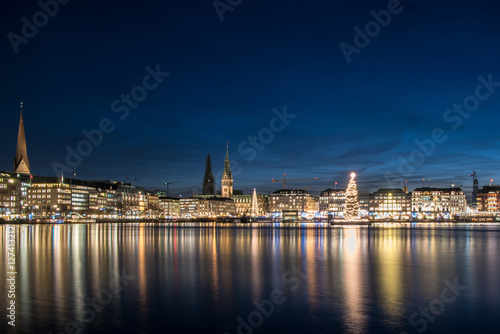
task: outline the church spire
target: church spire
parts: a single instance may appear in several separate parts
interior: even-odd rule
[[[210,154],[207,155],[207,156],[205,172],[203,184],[203,195],[215,195],[215,179],[213,174],[212,169]]]
[[[20,119],[17,144],[16,153],[14,160],[14,171],[17,173],[26,174],[30,174],[30,170],[28,157],[27,153],[25,133],[24,127],[23,116],[23,102],[21,102],[20,109],[21,107]]]
[[[226,152],[226,156],[224,164],[224,170],[223,174],[230,178],[232,178],[232,173],[230,167],[230,162],[228,150],[228,141],[227,143]]]

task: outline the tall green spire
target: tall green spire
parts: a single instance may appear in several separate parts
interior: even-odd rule
[[[232,173],[230,167],[230,163],[228,149],[228,144],[227,142],[226,155],[224,166],[224,169],[221,181],[221,196],[227,198],[232,198],[233,194],[233,182]]]
[[[226,156],[224,166],[224,175],[228,177],[232,178],[232,173],[230,167],[230,163],[228,149],[228,141],[227,143]]]

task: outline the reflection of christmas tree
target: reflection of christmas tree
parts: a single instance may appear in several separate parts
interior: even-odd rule
[[[346,192],[346,213],[345,218],[348,220],[359,220],[359,209],[358,194],[357,187],[356,183],[354,179],[356,175],[355,173],[351,173],[351,178],[348,185]]]

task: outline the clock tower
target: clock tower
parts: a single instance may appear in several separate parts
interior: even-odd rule
[[[233,180],[232,173],[230,167],[230,163],[228,151],[228,144],[227,142],[226,156],[224,164],[224,169],[221,181],[221,196],[225,198],[232,198],[233,194]]]

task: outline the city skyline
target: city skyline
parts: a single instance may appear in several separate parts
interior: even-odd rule
[[[25,130],[32,174],[55,176],[53,162],[65,163],[68,146],[74,149],[87,137],[81,132],[97,129],[106,118],[108,132],[76,168],[77,178],[128,180],[148,188],[160,188],[168,181],[183,180],[174,186],[177,193],[190,194],[197,188],[201,194],[206,155],[210,152],[216,182],[219,188],[227,140],[233,170],[234,188],[249,193],[255,188],[261,193],[269,193],[280,188],[270,178],[309,178],[318,177],[317,181],[296,183],[296,188],[313,187],[310,192],[315,194],[335,184],[346,188],[351,170],[357,173],[360,192],[373,192],[380,188],[398,187],[406,179],[412,188],[421,187],[423,178],[437,184],[457,183],[468,194],[472,189],[472,179],[467,176],[476,169],[481,187],[498,178],[496,124],[500,117],[496,111],[500,96],[497,91],[500,69],[492,56],[500,46],[492,42],[498,31],[494,9],[499,5],[484,1],[447,4],[403,1],[393,9],[390,20],[379,15],[388,9],[389,1],[363,2],[356,4],[293,4],[282,2],[264,6],[260,3],[243,2],[221,18],[211,2],[196,4],[150,3],[140,8],[126,4],[118,6],[89,2],[60,4],[58,9],[27,43],[13,44],[10,33],[23,36],[23,17],[32,23],[35,13],[45,10],[36,2],[10,3],[3,16],[4,41],[0,46],[5,62],[0,66],[3,91],[0,104],[4,126],[1,134],[0,169],[10,170],[15,152],[20,101],[24,101]],[[356,26],[363,30],[371,22],[380,22],[380,30],[363,48],[358,44]],[[422,165],[407,173],[400,157],[408,161],[415,150],[423,157]],[[122,94],[140,96],[144,91],[147,96],[134,102],[123,99]],[[358,51],[346,56],[345,45],[357,46]],[[459,109],[454,104],[466,104],[470,107]],[[204,29],[194,26],[192,22],[203,23]]]
[[[227,142],[224,166],[224,172],[218,173],[215,179],[211,169],[211,157],[209,152],[205,163],[205,173],[201,187],[194,186],[191,191],[185,191],[177,195],[170,193],[174,196],[181,197],[187,197],[193,194],[201,194],[206,195],[205,190],[207,178],[212,180],[215,194],[221,195],[222,179],[228,170],[231,177],[231,185],[232,183],[232,173],[230,169],[229,156],[229,142]],[[23,159],[29,162],[29,157],[27,154],[23,115],[23,101],[20,105],[21,110],[18,131],[16,153],[14,159],[14,169],[10,172],[42,176],[30,171],[28,162],[28,167],[18,167]],[[403,187],[408,187],[410,191],[421,187],[442,188],[448,187],[448,184],[438,184],[436,180],[428,179],[416,180],[413,188],[407,180],[402,180],[398,185],[395,178],[386,174],[386,182],[378,187],[377,190],[388,189],[403,189]],[[317,188],[311,180],[320,181],[317,177],[306,179],[286,179],[286,174],[285,172],[282,180],[272,178],[272,183],[285,181],[285,185],[289,182],[294,182],[288,189],[308,189]],[[125,179],[111,178],[108,180],[133,184],[141,186],[136,177],[127,175]],[[168,184],[184,182],[183,180],[171,181],[155,187],[145,187],[145,189],[154,190],[161,190],[165,188],[168,196]],[[456,187],[460,188],[469,195],[465,189],[468,189],[470,185],[454,183],[450,178],[449,188]],[[316,195],[325,190],[332,189],[331,183],[326,188],[312,191],[308,191],[312,194]],[[473,185],[475,179],[477,184],[476,172],[474,169],[468,177]],[[347,189],[347,183],[344,187],[339,181],[334,181],[333,188]],[[295,187],[294,185],[297,181],[303,184],[309,182],[307,187]],[[66,175],[66,178],[82,179],[76,177],[76,167],[71,176]],[[238,189],[235,190],[249,195],[255,188],[249,191]],[[95,180],[105,180],[98,177],[84,179],[88,181]],[[484,185],[489,182],[489,186],[493,185],[494,180],[491,177]],[[64,173],[57,175],[48,175],[46,176],[64,177]],[[240,168],[238,164],[236,172],[236,176],[240,174]],[[268,191],[267,193],[271,193],[282,188]],[[372,193],[376,190],[369,190],[364,193]],[[259,191],[259,193],[266,193],[266,191]],[[3,169],[4,171],[8,172],[11,170]],[[78,154],[77,149],[73,153]],[[372,184],[376,183],[372,181],[368,182]],[[472,184],[469,188],[473,189]],[[93,137],[85,137],[88,139]]]

